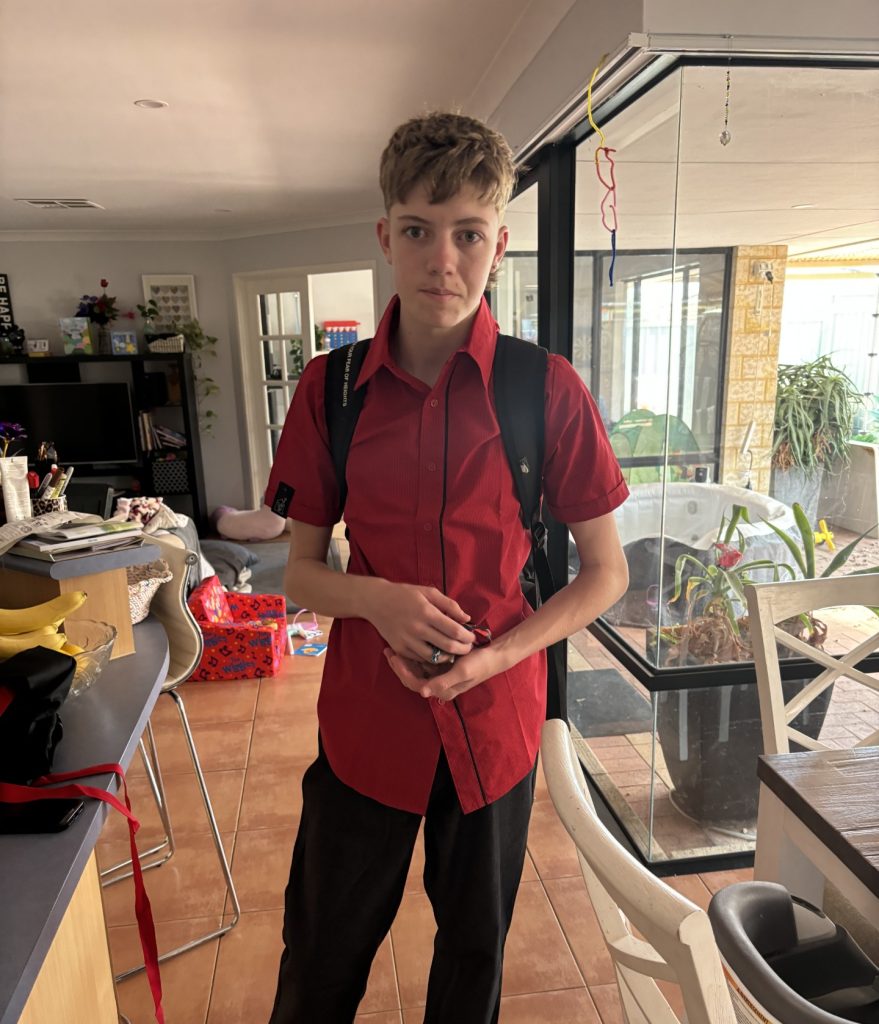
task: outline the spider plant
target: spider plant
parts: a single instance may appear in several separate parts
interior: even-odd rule
[[[852,433],[856,414],[861,404],[861,396],[851,379],[831,363],[830,356],[824,355],[810,362],[797,365],[779,365],[778,372],[772,457],[772,465],[779,470],[798,468],[811,476],[838,457],[848,464],[848,440]]]

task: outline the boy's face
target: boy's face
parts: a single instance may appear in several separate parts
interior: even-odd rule
[[[479,305],[491,271],[500,261],[507,246],[508,229],[500,224],[499,214],[493,205],[481,200],[472,186],[467,186],[446,202],[431,204],[425,186],[417,186],[402,203],[393,204],[387,217],[381,219],[377,226],[378,237],[388,263],[393,267],[396,290],[401,299],[401,323],[406,329],[446,333],[467,324]]]

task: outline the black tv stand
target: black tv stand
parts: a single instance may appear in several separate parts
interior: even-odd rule
[[[192,518],[200,535],[207,530],[207,511],[193,364],[191,353],[151,353],[134,355],[15,357],[0,360],[0,364],[25,364],[28,383],[74,383],[82,381],[82,367],[103,364],[126,367],[131,388],[139,455],[138,464],[101,464],[77,466],[74,480],[85,480],[111,476],[133,478],[129,493],[147,496],[162,496],[169,507]],[[147,436],[141,424],[141,413],[148,413],[154,422],[171,428],[185,437],[185,448],[162,448],[157,445],[155,436]]]

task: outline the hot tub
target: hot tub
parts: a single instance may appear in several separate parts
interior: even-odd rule
[[[791,554],[783,542],[771,529],[767,521],[798,539],[799,533],[791,508],[776,500],[745,488],[707,483],[672,482],[666,485],[659,483],[633,484],[629,499],[615,511],[615,518],[628,562],[630,581],[628,593],[604,615],[613,624],[632,626],[651,626],[676,622],[687,616],[683,601],[669,608],[668,604],[674,592],[675,565],[681,554],[689,554],[706,564],[713,562],[712,550],[724,518],[729,519],[736,504],[746,507],[750,523],[739,521],[738,529],[744,539],[744,560],[769,559],[775,562],[792,564]],[[752,573],[756,582],[772,579],[772,570],[766,569]],[[685,573],[684,580],[694,571],[691,565]],[[738,538],[734,536],[732,543],[738,546]]]

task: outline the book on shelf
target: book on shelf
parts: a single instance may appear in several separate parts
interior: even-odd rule
[[[53,562],[132,547],[139,547],[144,543],[144,537],[141,531],[130,532],[82,538],[49,544],[42,543],[36,538],[30,538],[20,541],[10,549],[9,553],[40,560]]]

